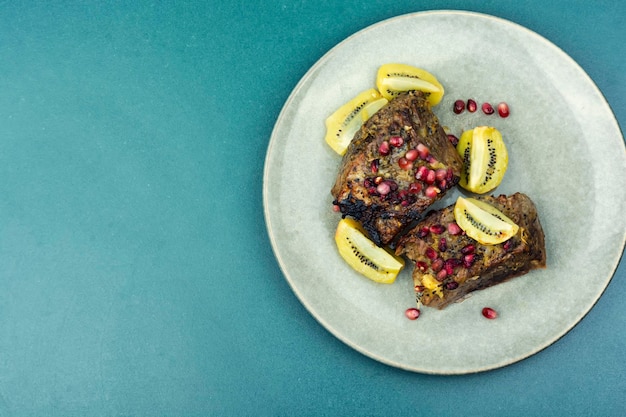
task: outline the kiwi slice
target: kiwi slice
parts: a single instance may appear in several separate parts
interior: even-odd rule
[[[388,100],[382,97],[380,93],[375,89],[370,89],[360,93],[348,102],[343,105],[325,120],[326,130],[325,141],[332,149],[340,155],[344,155],[348,146],[355,134],[368,119],[381,108],[388,103]]]
[[[504,176],[508,166],[508,153],[501,134],[496,128],[487,126],[479,126],[471,130],[465,131],[461,136],[457,145],[457,151],[463,159],[464,165],[459,183],[460,186],[474,193],[483,194],[493,190],[500,184]]]
[[[492,245],[501,243],[516,235],[519,229],[519,226],[499,210],[495,207],[483,201],[471,198],[458,197],[457,201],[454,208],[454,216],[457,223],[461,229],[465,231],[466,235],[472,238],[482,244],[488,245]]]
[[[444,89],[435,76],[423,69],[404,64],[389,63],[381,66],[377,72],[376,83],[378,89],[385,99],[391,100],[401,92],[405,91],[416,90],[429,93],[428,100],[431,106],[436,106],[441,100],[444,94]]]
[[[390,284],[394,282],[397,276],[405,264],[403,259],[392,254],[384,248],[378,246],[368,238],[358,222],[350,218],[343,218],[339,223],[335,235],[335,240],[340,255],[354,270],[374,281],[380,283]]]

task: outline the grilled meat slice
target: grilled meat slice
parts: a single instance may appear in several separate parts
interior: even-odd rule
[[[502,243],[495,245],[483,245],[463,233],[458,233],[453,212],[454,205],[429,214],[399,240],[395,253],[405,255],[414,262],[413,279],[418,300],[424,305],[441,309],[456,301],[460,301],[471,292],[489,287],[527,273],[533,269],[546,267],[546,256],[544,235],[535,206],[529,197],[521,193],[508,195],[477,197],[497,208],[517,224],[519,228],[517,235]]]
[[[462,160],[444,132],[426,99],[427,95],[421,92],[411,91],[399,95],[371,117],[355,135],[343,158],[339,173],[331,192],[344,217],[349,216],[359,221],[375,243],[380,246],[388,245],[408,224],[444,195],[446,191],[458,183],[462,166]]]

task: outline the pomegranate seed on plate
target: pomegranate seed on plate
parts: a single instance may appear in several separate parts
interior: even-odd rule
[[[406,317],[411,320],[416,320],[420,315],[420,310],[416,308],[410,308],[405,311],[405,313]]]
[[[486,102],[482,104],[482,110],[486,115],[490,115],[494,113],[494,109],[492,105],[491,104]]]
[[[499,115],[503,118],[504,118],[508,117],[510,113],[509,108],[509,106],[504,102],[500,102],[497,107]]]
[[[498,314],[495,310],[489,307],[484,307],[482,310],[482,314],[485,318],[489,319],[493,319],[497,318]]]
[[[463,112],[465,108],[465,104],[463,100],[456,100],[453,107],[453,110],[455,114],[459,114]]]
[[[472,99],[468,99],[467,104],[467,110],[472,113],[476,111],[477,109],[477,102]]]

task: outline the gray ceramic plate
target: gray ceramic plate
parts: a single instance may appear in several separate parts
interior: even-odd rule
[[[294,293],[316,319],[336,337],[366,355],[387,364],[412,371],[439,374],[457,374],[489,370],[519,361],[549,346],[576,325],[599,299],[614,273],[625,245],[626,165],[624,141],[615,118],[599,90],[579,66],[552,43],[525,28],[499,18],[467,12],[442,11],[411,14],[387,20],[356,33],[332,49],[309,70],[291,94],[278,119],[267,152],[264,176],[264,207],[268,231],[276,257]],[[400,62],[422,67],[435,74],[447,90],[443,101],[434,110],[443,124],[458,134],[464,129],[482,124],[494,125],[503,133],[510,155],[509,169],[496,193],[525,192],[535,201],[547,238],[548,268],[477,293],[463,302],[441,311],[425,308],[416,322],[404,317],[405,308],[415,306],[409,266],[392,285],[377,284],[353,272],[338,255],[333,237],[339,216],[331,210],[330,191],[341,159],[324,144],[324,118],[360,91],[373,87],[378,65],[390,62]],[[474,98],[478,103],[508,101],[512,114],[506,119],[479,113],[456,115],[450,109],[457,98]],[[480,314],[485,305],[498,310],[498,320],[485,320]],[[442,203],[452,203],[460,191],[453,189]]]

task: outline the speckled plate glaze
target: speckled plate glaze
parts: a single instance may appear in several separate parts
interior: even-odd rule
[[[371,358],[402,369],[431,374],[460,374],[489,370],[517,362],[544,349],[566,334],[590,311],[608,285],[623,253],[626,230],[626,162],[624,140],[609,106],[593,82],[575,62],[552,43],[525,28],[499,18],[469,12],[441,11],[409,14],[381,22],[359,32],[334,47],[309,70],[293,91],[276,122],[266,157],[264,177],[264,204],[266,223],[275,255],[294,293],[315,318],[337,338]],[[330,192],[341,159],[324,143],[324,118],[357,93],[373,86],[378,65],[390,62],[400,62],[422,67],[436,75],[447,91],[443,100],[434,110],[443,124],[459,135],[463,129],[483,124],[495,125],[503,134],[510,154],[509,170],[495,194],[523,191],[535,201],[546,235],[548,267],[475,294],[469,298],[442,311],[424,308],[418,321],[409,321],[403,313],[415,304],[409,266],[392,285],[376,284],[353,272],[338,255],[333,238],[339,215],[332,211]],[[512,111],[509,118],[479,113],[456,115],[450,109],[457,98],[474,98],[478,103],[507,101]],[[480,314],[485,305],[500,312],[496,320],[485,320]],[[460,191],[452,190],[440,205],[452,203]]]

